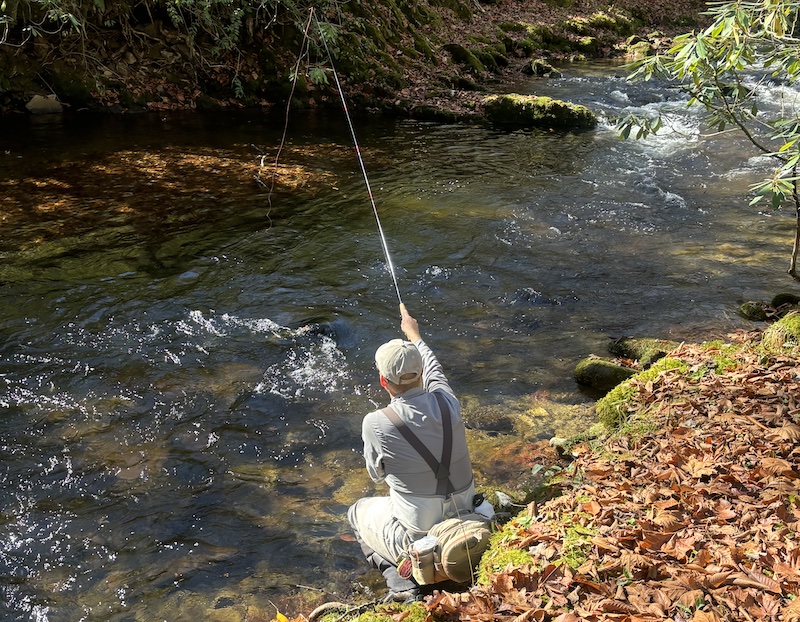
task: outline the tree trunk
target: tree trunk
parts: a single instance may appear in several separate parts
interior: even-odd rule
[[[800,249],[800,194],[798,194],[798,183],[796,179],[793,182],[793,193],[792,193],[795,206],[795,234],[790,264],[788,272],[795,280],[800,280],[800,276],[798,275],[796,270],[797,264],[798,252]],[[796,166],[795,168],[795,179],[796,177]]]

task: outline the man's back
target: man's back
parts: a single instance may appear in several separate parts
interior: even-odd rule
[[[443,519],[448,510],[443,507],[442,499],[437,496],[437,479],[431,468],[382,411],[378,409],[365,416],[362,426],[365,459],[369,475],[376,481],[386,481],[396,512],[396,517],[410,529],[424,531]],[[415,344],[422,355],[425,366],[424,387],[416,387],[392,398],[390,406],[406,426],[428,449],[436,460],[442,459],[443,439],[442,414],[435,395],[425,389],[434,385],[449,409],[452,433],[452,445],[449,472],[459,511],[466,509],[460,498],[472,500],[472,469],[459,402],[453,395],[435,356],[423,341],[419,340]],[[457,509],[451,506],[450,513]]]

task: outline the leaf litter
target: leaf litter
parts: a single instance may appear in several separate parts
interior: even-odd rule
[[[506,527],[512,541],[539,552],[535,566],[508,568],[493,576],[488,586],[475,587],[465,594],[440,593],[425,605],[431,618],[453,620],[490,619],[494,620],[615,621],[675,620],[712,621],[767,620],[800,621],[800,367],[794,357],[769,357],[744,343],[736,358],[735,369],[716,373],[708,347],[684,344],[668,356],[686,362],[689,371],[668,370],[654,380],[637,384],[637,393],[627,405],[632,415],[625,429],[595,447],[587,443],[573,449],[574,462],[553,484],[556,496],[512,520]],[[577,525],[582,527],[580,564],[565,563],[576,556],[566,550]]]

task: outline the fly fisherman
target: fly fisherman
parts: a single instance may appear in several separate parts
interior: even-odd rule
[[[390,591],[383,602],[410,602],[420,599],[420,587],[411,579],[402,578],[397,570],[398,559],[411,543],[423,537],[432,526],[451,516],[472,512],[475,494],[472,471],[460,406],[434,354],[421,338],[417,322],[400,303],[401,329],[408,340],[395,339],[380,346],[374,355],[381,385],[391,397],[389,408],[371,412],[363,418],[362,429],[366,469],[374,482],[386,482],[389,488],[389,497],[363,497],[349,508],[348,518],[368,562],[383,574]],[[407,438],[408,430],[427,448],[432,455],[425,459]],[[436,473],[428,460],[434,458],[441,463]],[[445,454],[448,444],[451,448],[449,459]],[[448,431],[443,427],[443,421],[449,421]],[[409,428],[403,435],[402,426]]]

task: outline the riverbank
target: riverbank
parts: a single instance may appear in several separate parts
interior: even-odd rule
[[[716,621],[767,620],[794,622],[800,619],[800,502],[797,491],[800,478],[800,329],[796,313],[764,330],[731,334],[725,342],[680,345],[647,374],[635,377],[599,402],[599,408],[616,408],[619,414],[619,427],[592,440],[575,441],[568,449],[569,467],[554,466],[547,500],[533,503],[502,527],[481,562],[478,585],[462,592],[439,591],[408,607],[381,605],[368,614],[339,609],[322,618],[328,620],[410,619],[595,621],[672,620]]]
[[[474,110],[479,93],[493,92],[531,70],[532,60],[556,63],[624,56],[634,40],[652,49],[666,44],[673,35],[696,27],[705,4],[696,0],[681,0],[644,7],[640,3],[624,0],[611,6],[595,0],[543,0],[476,2],[453,0],[448,2],[382,3],[373,7],[356,3],[318,7],[313,25],[308,12],[277,12],[271,21],[261,23],[264,14],[220,16],[217,22],[203,23],[208,16],[185,16],[181,21],[157,4],[145,11],[125,5],[85,8],[35,37],[19,12],[0,46],[0,69],[3,75],[0,110],[23,113],[37,95],[42,110],[130,112],[282,106],[290,95],[297,107],[339,106],[331,65],[317,33],[325,31],[340,80],[353,107],[406,115],[459,114]],[[301,67],[297,57],[309,40],[312,45]]]

